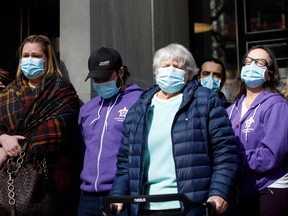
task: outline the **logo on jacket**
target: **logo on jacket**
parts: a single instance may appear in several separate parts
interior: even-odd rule
[[[245,124],[245,126],[243,130],[242,131],[245,135],[247,138],[248,133],[254,130],[255,129],[251,128],[252,123],[254,123],[254,120],[252,116],[250,118],[246,120],[244,124]]]
[[[116,119],[115,117],[115,120],[120,121],[124,121],[126,117],[126,115],[129,110],[125,107],[123,108],[119,110],[118,111],[119,115]]]

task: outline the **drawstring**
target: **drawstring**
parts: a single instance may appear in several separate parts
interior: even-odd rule
[[[232,116],[232,114],[235,108],[235,104],[233,104],[232,108],[229,115],[229,119],[231,120]]]
[[[253,114],[252,117],[254,120],[254,117],[258,108],[259,108],[261,104],[259,104],[255,109]]]
[[[101,103],[100,108],[98,110],[97,117],[91,121],[92,122],[88,125],[90,126],[96,121],[100,119],[100,112],[102,108],[104,103],[104,98]]]
[[[115,100],[113,104],[112,105],[113,106],[110,106],[111,104],[111,100],[108,108],[107,110],[105,119],[104,128],[102,128],[102,131],[100,141],[101,139],[100,144],[100,148],[98,153],[97,166],[97,170],[96,179],[94,184],[96,192],[97,190],[98,192],[98,185],[100,169],[100,164],[99,159],[101,155],[103,146],[103,140],[105,129],[106,131],[108,127],[108,123],[107,120],[109,115],[111,111],[115,105],[120,95],[119,93]],[[103,103],[102,104],[103,106]]]
[[[252,116],[247,120],[245,121],[246,125],[245,129],[241,130],[245,133],[245,140],[248,141],[248,134],[250,130],[249,130],[251,123],[255,122],[254,121],[254,118],[256,114],[258,108],[260,107],[261,103],[255,108],[255,109]],[[235,104],[234,103],[229,114],[229,118],[231,121],[232,115],[232,114],[235,108],[236,108]],[[236,124],[237,128],[239,126],[239,122],[237,122]]]
[[[113,104],[112,105],[111,107],[111,101],[110,104],[107,110],[105,121],[104,126],[107,131],[108,126],[108,122],[107,119],[111,111],[117,102],[120,95],[121,94],[118,94]],[[89,125],[90,126],[96,121],[100,119],[100,114],[102,107],[103,109],[104,100],[104,98],[101,103],[99,110],[98,108],[97,117],[94,119],[93,119]]]
[[[120,94],[118,94],[113,104],[111,104],[113,105],[108,107],[106,116],[104,126],[107,131],[108,125],[108,121],[107,120],[110,113],[113,108],[117,102],[118,98],[119,98]]]

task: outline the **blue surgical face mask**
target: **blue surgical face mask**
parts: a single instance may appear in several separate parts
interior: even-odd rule
[[[202,86],[207,88],[211,89],[216,92],[220,90],[220,86],[221,80],[218,79],[212,76],[207,77],[203,78],[200,79]]]
[[[261,67],[255,64],[254,60],[250,65],[246,65],[242,67],[241,74],[241,78],[247,87],[251,88],[255,88],[259,86],[265,82],[265,75],[266,67]]]
[[[34,58],[31,57],[27,58],[22,58],[21,65],[21,69],[24,75],[29,79],[34,79],[38,77],[39,77],[44,74],[44,63],[43,59],[38,58]]]
[[[185,75],[185,71],[178,68],[176,68],[171,66],[169,67],[159,68],[157,72],[156,81],[156,82],[163,91],[169,93],[175,93],[179,91],[184,87],[185,83],[184,79]]]
[[[103,83],[97,83],[93,82],[93,86],[95,90],[98,94],[100,96],[105,99],[110,98],[114,96],[119,92],[120,88],[119,86],[119,89],[116,85],[116,82],[117,78],[114,80]]]

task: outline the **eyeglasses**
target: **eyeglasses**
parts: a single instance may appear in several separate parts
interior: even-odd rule
[[[245,65],[249,65],[254,61],[257,66],[264,67],[268,66],[268,62],[264,59],[260,58],[254,59],[250,57],[246,57],[243,63]]]
[[[221,79],[222,75],[222,73],[220,72],[206,71],[202,71],[201,74],[203,77],[207,77],[211,75],[220,79]]]

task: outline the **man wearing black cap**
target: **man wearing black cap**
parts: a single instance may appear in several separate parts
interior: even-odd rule
[[[122,134],[122,128],[123,122],[129,109],[139,97],[143,90],[134,83],[126,85],[126,81],[130,75],[127,66],[123,66],[121,56],[115,49],[102,47],[91,54],[88,63],[89,73],[86,79],[90,78],[94,80],[92,83],[95,90],[99,95],[88,102],[81,107],[78,121],[81,131],[84,149],[85,148],[83,169],[80,176],[82,181],[80,198],[78,212],[78,216],[94,216],[102,215],[102,207],[112,185],[115,176],[116,168],[116,157],[121,142]]]

